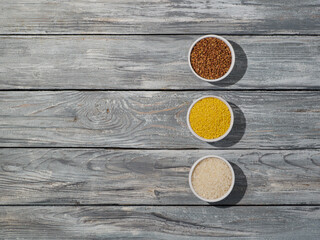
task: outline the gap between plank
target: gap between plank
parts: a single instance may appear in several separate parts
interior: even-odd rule
[[[65,91],[93,92],[112,91],[116,91],[114,92],[121,91],[125,92],[127,91],[152,92],[150,91],[159,92],[186,92],[190,91],[195,92],[207,92],[211,91],[232,92],[258,92],[256,91],[263,92],[304,92],[302,91],[309,92],[316,92],[320,91],[320,85],[319,88],[295,89],[262,89],[258,88],[254,89],[218,89],[220,88],[214,89],[210,89],[206,88],[202,89],[75,89],[71,88],[61,89],[55,89],[50,88],[46,89],[40,88],[42,89],[0,89],[0,91],[11,92],[17,91],[18,92],[26,92],[31,91],[29,92],[44,91],[60,92]]]
[[[211,32],[208,32],[204,33],[125,33],[121,34],[107,33],[60,33],[62,34],[56,33],[8,33],[0,34],[0,37],[5,36],[181,36],[186,35],[184,36],[201,35],[205,35],[214,34]],[[285,36],[299,36],[303,37],[304,36],[313,36],[315,37],[320,36],[320,34],[302,34],[296,33],[290,34],[286,33],[280,34],[282,33],[260,34],[252,34],[248,33],[240,34],[224,33],[220,33],[217,35],[232,36]]]
[[[211,150],[226,150],[230,151],[241,150],[250,151],[254,150],[267,151],[293,151],[314,150],[320,150],[317,148],[281,148],[277,149],[273,148],[223,148],[132,148],[110,147],[89,147],[91,146],[83,147],[78,147],[54,146],[50,147],[42,146],[23,146],[25,147],[17,146],[11,146],[1,147],[0,145],[0,149],[64,149],[66,150],[70,149],[89,150],[93,149],[102,150],[113,150],[134,151],[157,151],[161,150],[169,151],[194,150],[204,150],[202,151]]]
[[[184,204],[180,205],[174,204],[162,204],[164,205],[158,204],[0,204],[0,207],[115,207],[113,206],[120,207],[129,207],[127,206],[136,207],[231,207],[229,206],[236,207],[270,207],[268,206],[277,207],[281,207],[300,206],[304,206],[308,207],[311,206],[320,207],[320,204],[264,204],[266,205],[260,204],[255,204],[251,205],[247,204],[241,205],[242,204],[234,205],[225,205],[227,204],[221,205],[217,204],[215,205],[205,204],[201,205],[193,204]]]

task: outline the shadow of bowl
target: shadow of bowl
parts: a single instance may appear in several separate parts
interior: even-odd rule
[[[246,72],[248,66],[248,62],[247,57],[244,51],[241,46],[236,43],[232,41],[229,41],[233,48],[234,48],[235,56],[235,64],[233,69],[230,74],[226,78],[221,81],[210,83],[218,87],[226,87],[232,85],[233,85],[243,78]]]
[[[244,173],[240,167],[234,163],[229,162],[233,168],[235,175],[235,184],[233,189],[229,195],[228,197],[221,201],[216,203],[210,203],[210,205],[213,205],[220,208],[226,208],[231,207],[239,203],[244,196],[247,188],[247,179]]]
[[[229,134],[223,139],[217,142],[213,142],[208,144],[217,147],[224,148],[233,146],[241,140],[245,132],[246,126],[246,120],[244,114],[240,108],[234,104],[229,102],[228,102],[230,105],[233,111],[234,115],[234,124]]]

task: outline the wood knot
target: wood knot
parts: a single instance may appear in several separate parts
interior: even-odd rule
[[[154,193],[157,198],[160,194],[160,192],[156,190],[154,190]]]

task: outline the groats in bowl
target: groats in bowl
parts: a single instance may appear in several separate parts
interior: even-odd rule
[[[228,161],[220,157],[216,156],[207,156],[198,160],[192,167],[189,174],[189,184],[192,191],[198,198],[204,201],[209,202],[217,202],[222,200],[228,196],[232,190],[234,185],[235,179],[234,172],[232,167]]]
[[[231,44],[225,39],[219,36],[215,35],[206,35],[196,40],[191,47],[189,51],[189,65],[194,74],[198,77],[203,80],[212,82],[219,81],[223,79],[229,75],[234,65],[235,61],[235,56],[233,48]]]
[[[190,107],[188,111],[187,117],[187,121],[189,129],[193,135],[203,141],[211,142],[215,142],[220,140],[227,136],[231,130],[233,125],[234,119],[232,109],[228,103],[220,97],[212,96],[205,96],[196,100]]]

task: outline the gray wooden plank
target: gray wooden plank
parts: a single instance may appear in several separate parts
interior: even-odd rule
[[[319,148],[319,92],[315,91],[285,91],[255,92],[232,91],[224,92],[210,91],[202,92],[184,91],[178,92],[156,91],[111,91],[103,92],[95,91],[91,92],[75,91],[9,91],[0,92],[0,147],[50,147],[54,146],[65,147],[100,147],[133,148],[176,148],[226,148],[249,149],[272,149]],[[187,110],[193,100],[208,94],[220,96],[230,102],[235,112],[235,123],[231,132],[224,140],[211,144],[203,142],[192,136],[186,125],[186,116]]]
[[[98,207],[0,207],[0,237],[6,239],[123,239],[210,239],[214,238],[241,239],[315,239],[319,238],[320,211],[319,207],[247,207],[217,208],[213,206],[201,207],[128,207],[119,207],[115,206],[105,207]]]
[[[92,149],[0,149],[0,205],[17,204],[45,205],[50,204],[58,205],[69,204],[77,205],[82,204],[145,204],[168,205],[208,205],[194,197],[188,185],[188,176],[189,170],[193,163],[201,157],[212,154],[224,157],[232,163],[236,177],[234,190],[227,199],[217,204],[222,205],[236,205],[315,204],[320,204],[320,150],[284,150],[280,151],[270,150],[174,150],[114,150]]]
[[[233,43],[236,53],[236,66],[230,77],[217,84],[212,84],[202,81],[195,77],[189,68],[187,56],[190,45],[200,36],[194,35],[190,36],[185,35],[181,36],[78,36],[23,36],[0,37],[0,89],[156,89],[217,89],[221,88],[240,89],[276,89],[280,88],[293,89],[320,89],[320,84],[318,77],[320,73],[319,67],[320,62],[319,37],[309,36],[305,37],[289,36],[252,36],[248,37],[238,36],[225,36]]]
[[[8,0],[1,0],[1,9],[0,34],[23,33],[41,34],[56,33],[97,33],[118,34],[137,33],[141,34],[150,33],[202,33],[206,32],[239,34],[260,33],[319,34],[319,0],[308,0],[302,1],[294,0],[289,3],[282,1],[244,0],[200,1],[189,1],[183,0],[179,1],[141,0],[134,1],[130,0],[102,0],[98,1],[84,0],[69,1],[25,0],[14,1]]]

